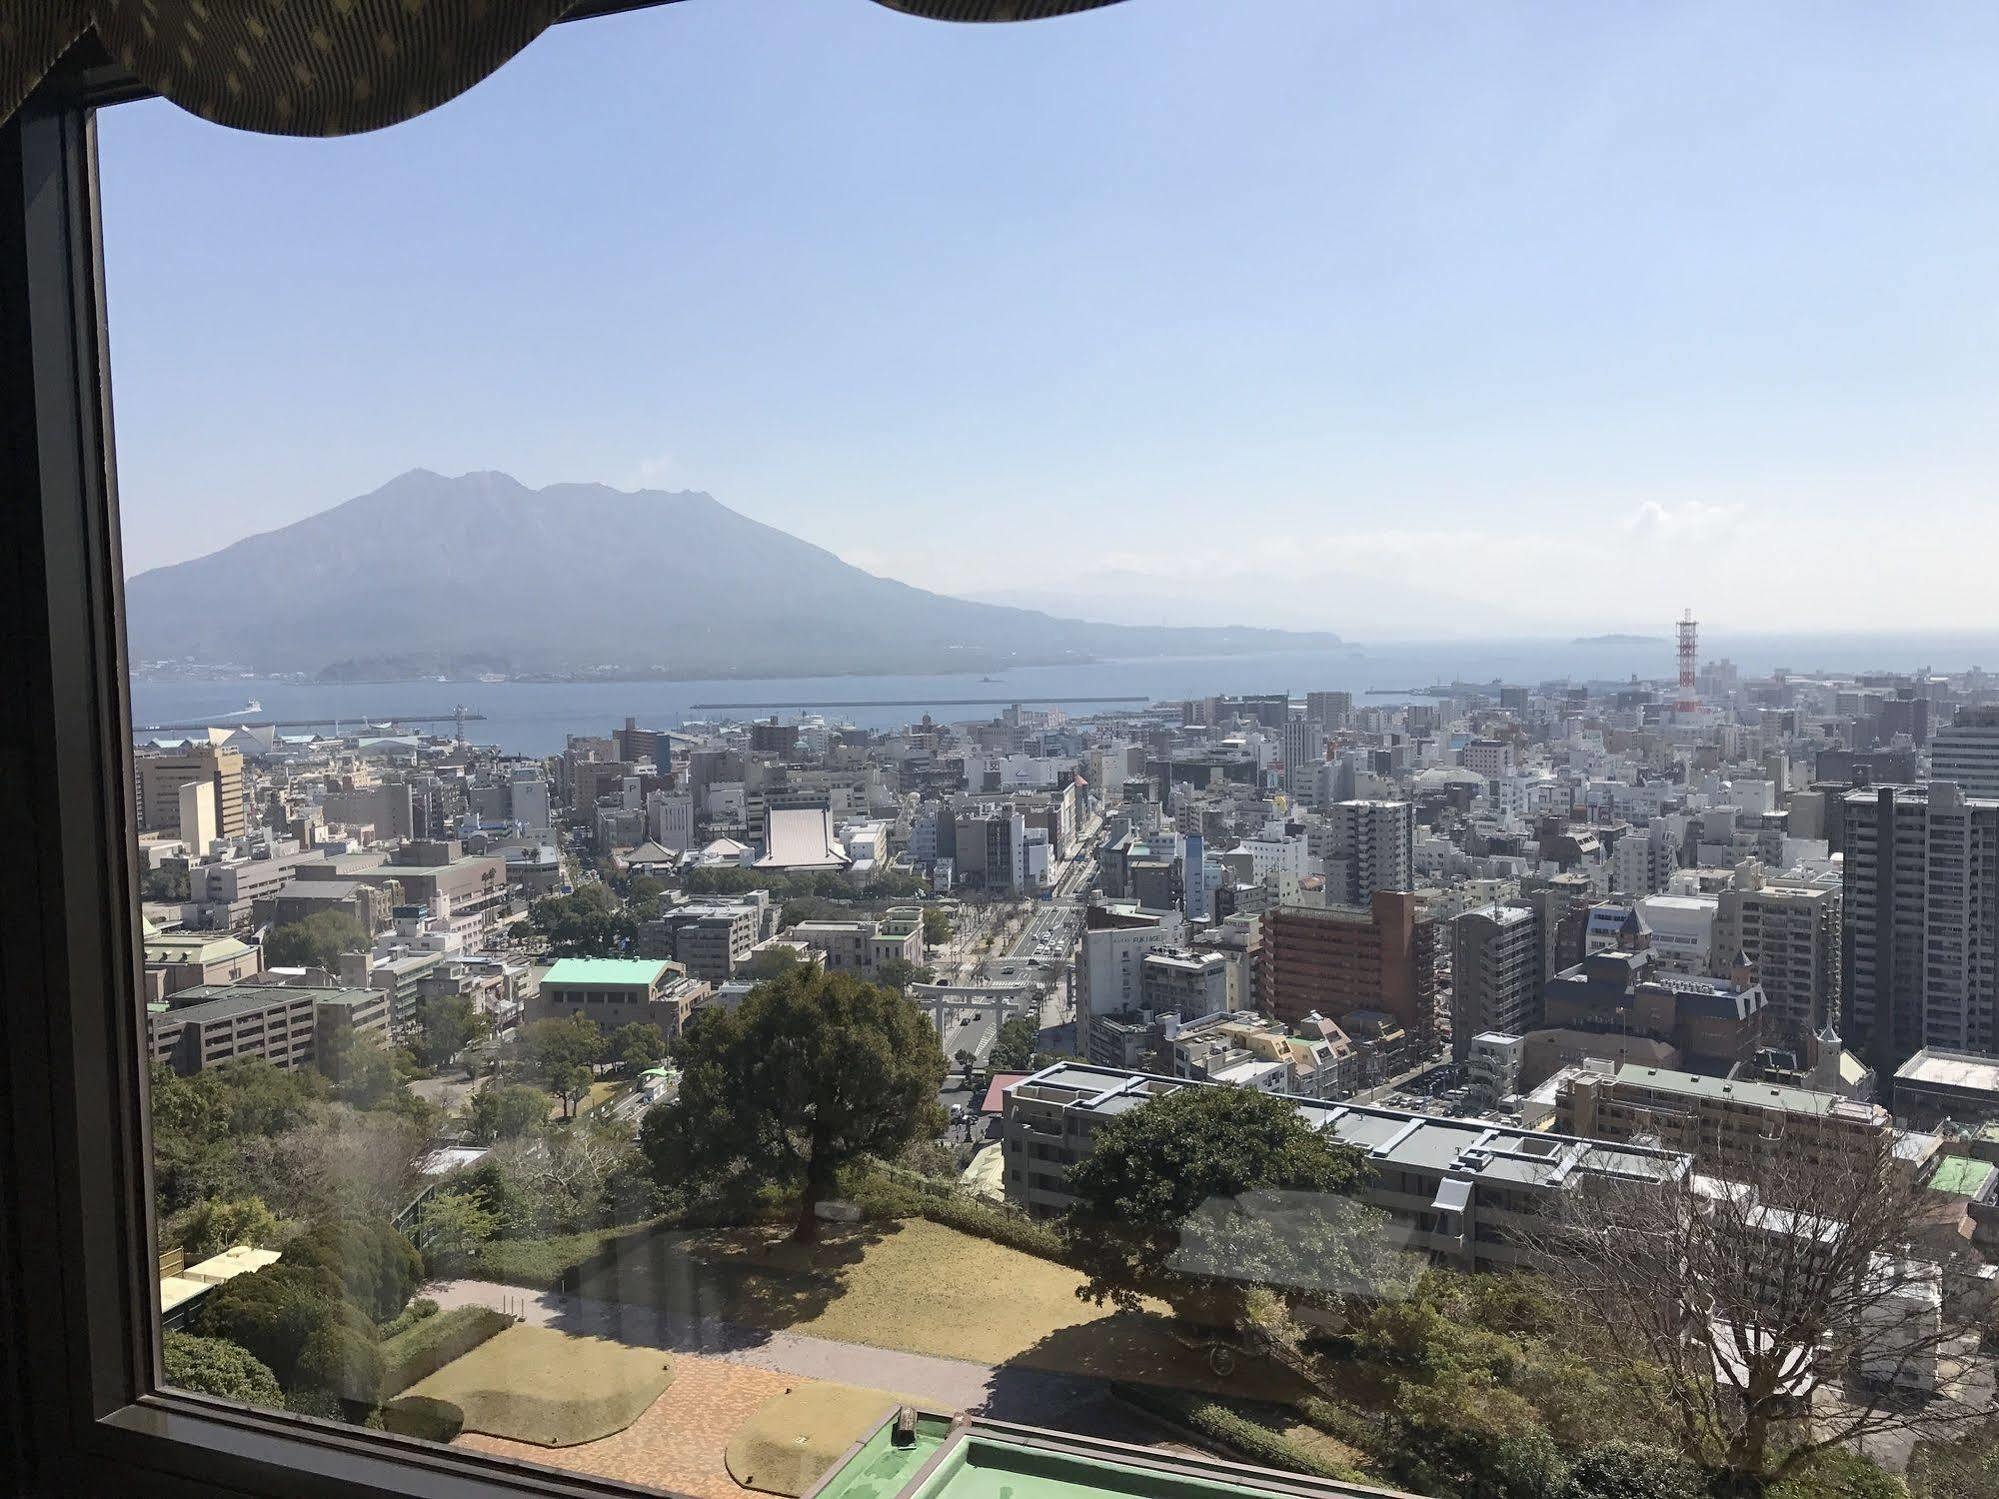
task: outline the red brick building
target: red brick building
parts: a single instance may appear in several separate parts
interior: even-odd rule
[[[1263,999],[1272,1017],[1289,1024],[1313,1012],[1337,1020],[1355,1010],[1381,1010],[1396,1018],[1421,1054],[1427,1054],[1435,1035],[1437,925],[1425,915],[1414,892],[1377,891],[1368,906],[1280,906],[1266,915],[1259,959]]]

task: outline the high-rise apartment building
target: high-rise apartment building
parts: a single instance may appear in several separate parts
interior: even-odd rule
[[[1841,890],[1766,878],[1756,865],[1746,865],[1732,886],[1717,895],[1712,962],[1733,964],[1743,954],[1753,964],[1767,1000],[1766,1023],[1770,1040],[1799,1048],[1829,1019],[1838,1002],[1841,953]]]
[[[1298,801],[1310,802],[1316,797],[1318,786],[1318,768],[1324,761],[1325,729],[1323,722],[1308,717],[1304,719],[1290,719],[1285,724],[1282,750],[1285,769],[1285,785],[1288,795]]]
[[[1355,1011],[1376,1010],[1393,1017],[1424,1054],[1435,1032],[1437,928],[1413,892],[1378,891],[1366,905],[1280,906],[1267,913],[1259,956],[1263,996],[1270,1014],[1283,1022],[1298,1022],[1315,1013],[1339,1020]]]
[[[1851,790],[1842,798],[1846,832],[1841,970],[1844,993],[1843,1034],[1883,1079],[1922,1047],[1991,1054],[1999,1049],[1999,800],[1968,798],[1951,782],[1882,787]]]
[[[1407,891],[1414,887],[1414,816],[1412,804],[1398,801],[1354,800],[1335,803],[1330,810],[1332,834],[1327,865],[1327,898],[1348,905],[1365,905],[1378,891]]]
[[[1534,906],[1494,904],[1463,913],[1452,922],[1453,974],[1452,1024],[1453,1059],[1461,1063],[1470,1059],[1473,1038],[1483,1032],[1498,1031],[1518,1036],[1539,1025],[1544,977],[1539,919]]]
[[[1999,799],[1999,706],[1983,706],[1961,710],[1953,723],[1937,732],[1931,746],[1931,781],[1952,781],[1970,798]]]
[[[216,835],[225,839],[239,838],[248,832],[246,805],[248,783],[242,755],[234,750],[211,745],[192,748],[183,753],[140,757],[137,763],[138,814],[141,831],[176,833],[181,830],[181,787],[191,781],[207,781],[214,789]]]
[[[1320,723],[1328,730],[1344,728],[1348,726],[1353,710],[1353,695],[1345,691],[1309,692],[1306,696],[1306,718]]]

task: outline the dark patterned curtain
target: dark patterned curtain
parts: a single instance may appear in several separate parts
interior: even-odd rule
[[[327,136],[368,131],[403,121],[447,101],[489,75],[569,10],[576,0],[0,0],[0,122],[10,116],[64,51],[90,30],[141,84],[197,115],[234,128],[277,134]],[[975,22],[1031,20],[1095,8],[1117,0],[875,0],[894,9],[930,19]]]

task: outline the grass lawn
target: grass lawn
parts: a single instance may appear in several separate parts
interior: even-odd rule
[[[794,1499],[803,1494],[864,1435],[901,1404],[920,1406],[924,1403],[880,1391],[827,1382],[803,1383],[765,1402],[729,1439],[724,1459],[730,1475],[743,1487]]]
[[[818,1245],[792,1245],[781,1226],[700,1231],[654,1230],[617,1239],[600,1259],[585,1266],[574,1289],[586,1296],[661,1307],[679,1318],[715,1317],[756,1327],[996,1365],[1015,1362],[1063,1372],[1208,1389],[1265,1398],[1286,1398],[1294,1391],[1284,1371],[1250,1362],[1219,1388],[1199,1356],[1170,1338],[1163,1316],[1115,1314],[1077,1299],[1081,1276],[1065,1266],[921,1219],[828,1229]]]
[[[574,1336],[543,1327],[517,1324],[412,1386],[406,1393],[449,1401],[463,1410],[465,1430],[546,1446],[569,1446],[606,1437],[631,1425],[665,1390],[671,1378],[668,1356],[655,1349],[635,1348],[598,1338]]]

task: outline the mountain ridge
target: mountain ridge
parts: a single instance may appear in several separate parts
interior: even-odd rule
[[[231,661],[261,673],[383,680],[473,670],[532,676],[747,677],[974,671],[1122,655],[1235,654],[1339,645],[1336,635],[1227,626],[1106,625],[952,597],[864,571],[814,544],[733,510],[703,491],[620,490],[587,482],[533,488],[491,469],[451,477],[413,468],[375,489],[283,526],[238,539],[210,554],[138,573],[125,584],[128,633],[133,660]]]

